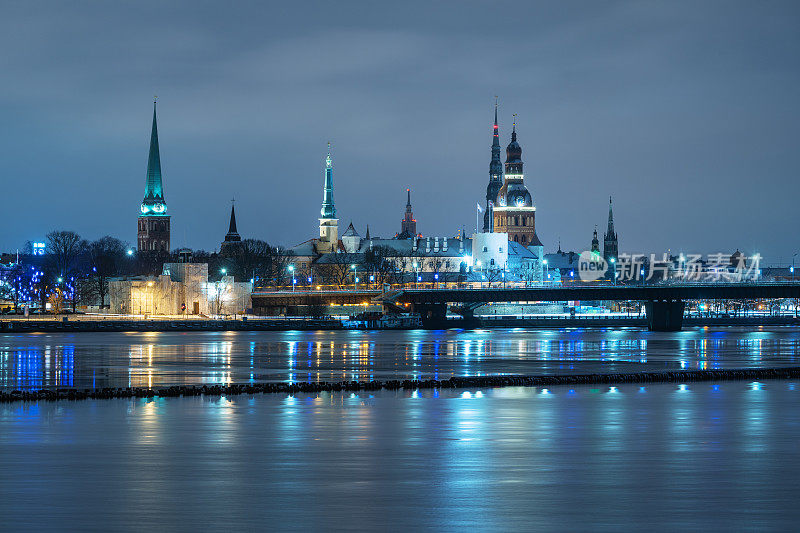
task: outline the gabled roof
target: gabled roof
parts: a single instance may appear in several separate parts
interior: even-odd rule
[[[346,230],[342,236],[343,237],[358,237],[360,236],[356,230],[351,222]]]

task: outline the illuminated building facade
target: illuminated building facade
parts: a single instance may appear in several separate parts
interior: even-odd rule
[[[252,291],[252,284],[248,282],[235,282],[232,276],[223,276],[221,280],[216,282],[208,282],[208,263],[165,263],[161,276],[137,277],[109,281],[110,312],[121,314],[148,315],[197,315],[220,314],[242,314],[251,307],[250,298]]]
[[[533,204],[532,197],[524,183],[523,164],[521,157],[521,145],[517,142],[516,127],[515,123],[512,130],[511,141],[507,147],[507,154],[504,181],[498,192],[494,205],[491,209],[493,216],[493,231],[497,233],[506,233],[509,241],[515,242],[527,247],[542,245],[535,231],[535,221],[536,209]],[[493,160],[495,150],[493,146]]]
[[[157,128],[156,109],[156,103],[154,102],[153,118],[147,171],[146,186],[143,200],[140,207],[140,214],[138,218],[138,251],[143,252],[152,252],[156,251],[165,252],[170,251],[170,217],[167,213],[167,206],[164,198]]]

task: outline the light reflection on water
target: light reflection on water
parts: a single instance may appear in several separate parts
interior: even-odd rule
[[[0,486],[6,488],[0,506],[4,530],[33,530],[59,523],[63,528],[121,530],[293,529],[304,530],[351,528],[368,530],[413,528],[511,530],[683,530],[796,529],[798,488],[797,443],[800,439],[800,392],[793,381],[676,384],[454,390],[157,399],[8,404],[0,406]]]
[[[794,366],[800,351],[800,332],[795,328],[778,328],[745,329],[741,328],[700,328],[674,333],[651,333],[640,329],[474,330],[365,332],[361,331],[275,332],[104,333],[0,335],[0,387],[6,389],[28,389],[46,387],[157,387],[178,384],[222,384],[271,381],[328,381],[390,379],[446,379],[453,376],[475,375],[731,368],[753,366]]]

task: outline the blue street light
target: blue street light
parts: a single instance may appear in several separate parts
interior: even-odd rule
[[[351,264],[351,268],[354,272],[354,291],[357,291],[357,285],[358,281],[357,272],[357,265],[353,264],[352,266]]]
[[[294,273],[294,265],[290,265],[286,268],[291,272],[292,276],[292,292],[296,291],[295,290],[295,287],[296,281]]]
[[[128,249],[127,251],[127,255],[130,256],[132,256],[134,252],[133,251],[132,249]]]

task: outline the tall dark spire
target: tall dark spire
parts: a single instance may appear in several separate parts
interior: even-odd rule
[[[147,171],[146,186],[145,190],[142,210],[143,214],[166,214],[166,204],[164,200],[158,136],[157,125],[156,102],[154,101],[153,115],[150,144]]]
[[[232,200],[229,228],[221,247],[221,252],[235,243],[241,242],[241,238],[238,233],[235,215],[235,211],[234,204],[235,200]]]
[[[333,192],[332,161],[330,149],[330,143],[328,143],[328,152],[326,158],[326,163],[324,185],[324,193],[322,207],[320,212],[322,218],[328,219],[332,219],[336,218],[336,211],[334,201]]]
[[[492,135],[491,156],[489,170],[490,177],[486,192],[486,208],[484,211],[484,217],[483,232],[492,232],[492,222],[491,205],[496,202],[498,192],[502,184],[502,179],[503,167],[501,159],[501,149],[499,139],[498,112],[498,97],[495,98],[494,121],[492,131]]]
[[[615,261],[618,257],[618,237],[614,227],[612,203],[611,197],[609,197],[609,205],[608,226],[607,231],[604,236],[604,248],[603,252],[604,258],[608,261],[614,257]]]
[[[238,234],[235,215],[235,207],[232,202],[228,234],[234,234],[238,235]]]

